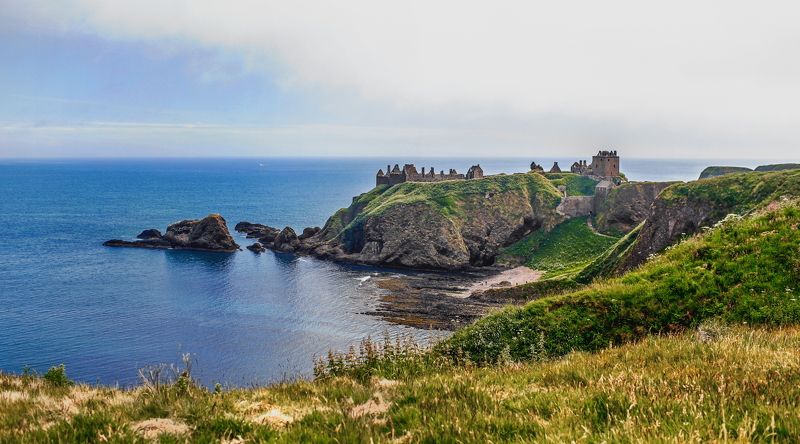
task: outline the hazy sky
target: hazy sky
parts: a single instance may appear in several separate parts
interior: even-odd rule
[[[0,0],[0,157],[85,156],[252,156],[289,155],[530,156],[551,153],[588,155],[602,147],[612,147],[625,156],[648,157],[754,158],[800,160],[800,4],[790,1],[496,1],[244,1]]]

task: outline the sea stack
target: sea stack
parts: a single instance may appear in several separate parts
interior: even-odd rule
[[[180,249],[221,252],[233,252],[239,250],[239,246],[235,241],[228,230],[225,219],[220,214],[211,214],[200,220],[185,220],[169,225],[165,234],[161,236],[159,230],[149,229],[139,234],[139,240],[134,241],[112,240],[106,241],[103,245],[113,247],[128,247],[166,249]]]

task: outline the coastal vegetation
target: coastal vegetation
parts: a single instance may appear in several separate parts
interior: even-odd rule
[[[472,362],[492,363],[507,357],[517,360],[532,359],[539,355],[560,356],[574,350],[596,350],[609,345],[633,341],[654,333],[672,333],[695,327],[708,318],[719,318],[729,323],[746,323],[752,325],[786,325],[800,322],[800,301],[796,295],[800,286],[800,257],[796,254],[800,247],[800,207],[794,202],[741,220],[733,216],[707,232],[687,239],[633,271],[621,277],[597,281],[575,292],[535,300],[522,307],[512,307],[491,315],[457,332],[442,348],[442,352],[459,359],[468,359]]]
[[[537,231],[506,248],[502,250],[499,261],[514,261],[522,263],[531,268],[546,272],[545,278],[574,274],[582,269],[607,250],[617,242],[618,238],[597,233],[589,226],[588,217],[578,217],[563,222],[548,232],[542,231]]]
[[[572,196],[589,196],[594,195],[596,186],[598,181],[589,176],[572,173],[544,173],[545,177],[557,188],[564,185],[567,195]]]

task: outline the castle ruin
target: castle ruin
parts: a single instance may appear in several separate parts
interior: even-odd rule
[[[479,179],[484,177],[483,171],[479,164],[470,167],[466,175],[458,173],[455,169],[450,169],[446,174],[443,169],[437,174],[433,167],[427,170],[423,166],[420,173],[416,168],[414,164],[405,164],[401,170],[398,163],[392,169],[388,164],[385,174],[381,168],[376,175],[376,186],[383,185],[387,185],[392,186],[400,183],[411,182],[436,182],[450,180],[460,180]]]
[[[610,151],[600,150],[597,155],[593,156],[591,164],[587,164],[587,160],[580,160],[572,164],[570,171],[573,173],[589,176],[606,177],[617,177],[620,175],[619,164],[619,157],[616,150]]]

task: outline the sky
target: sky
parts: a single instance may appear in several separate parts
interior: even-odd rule
[[[615,149],[625,156],[659,158],[721,158],[800,161],[800,4],[789,1],[593,1],[343,0],[331,1],[205,0],[0,0],[0,157],[305,156],[473,156],[590,155],[598,149]]]

